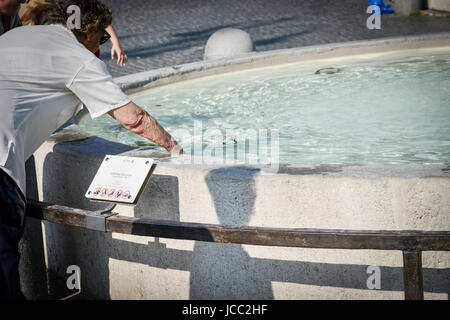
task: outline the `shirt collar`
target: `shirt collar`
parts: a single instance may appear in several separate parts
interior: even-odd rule
[[[74,39],[78,41],[78,40],[72,31],[65,26],[61,24],[49,24],[49,26],[62,28],[64,30],[71,35]]]

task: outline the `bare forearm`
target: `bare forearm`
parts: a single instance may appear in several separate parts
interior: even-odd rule
[[[143,116],[142,123],[140,126],[131,130],[132,131],[140,135],[145,138],[150,140],[165,148],[166,150],[170,151],[174,148],[177,143],[165,129],[158,123],[156,119],[146,112]]]
[[[131,102],[124,106],[108,112],[111,116],[123,125],[126,129],[154,142],[163,147],[170,152],[174,150],[172,149],[178,144],[171,136],[148,112]]]
[[[119,45],[119,42],[118,37],[112,25],[109,25],[105,30],[111,37],[111,41],[114,45],[115,44]]]

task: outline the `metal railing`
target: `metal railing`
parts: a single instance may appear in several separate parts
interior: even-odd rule
[[[27,216],[55,223],[108,232],[177,239],[213,242],[271,246],[277,246],[311,248],[346,249],[401,250],[403,254],[404,291],[406,300],[423,300],[422,251],[450,251],[450,231],[422,231],[344,230],[291,228],[287,229],[279,228],[265,228],[244,226],[240,227],[159,220],[154,220],[113,215],[102,215],[96,212],[28,200]]]

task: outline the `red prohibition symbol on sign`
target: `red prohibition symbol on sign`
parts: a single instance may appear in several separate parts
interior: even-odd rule
[[[105,197],[106,196],[108,192],[108,188],[103,188],[101,194],[100,193],[101,197]]]
[[[112,198],[115,193],[115,189],[110,189],[108,193],[108,198]]]
[[[123,194],[122,198],[124,199],[128,199],[132,196],[130,194],[132,193],[128,190],[126,190]]]
[[[93,194],[94,196],[98,196],[100,194],[101,190],[101,188],[99,187],[97,187],[94,192]]]
[[[123,192],[124,191],[120,189],[118,190],[117,191],[115,195],[114,195],[116,199],[120,198],[122,196]]]

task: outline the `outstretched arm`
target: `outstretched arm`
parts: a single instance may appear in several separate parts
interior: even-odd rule
[[[147,112],[132,102],[128,103],[128,104],[110,111],[107,113],[120,123],[127,129],[145,138],[154,142],[163,147],[168,151],[174,153],[184,153],[182,148],[178,144],[164,128]]]
[[[115,55],[117,55],[117,64],[121,66],[123,66],[127,61],[127,56],[123,51],[121,47],[119,42],[118,37],[112,25],[109,25],[105,30],[111,37],[112,46],[111,51],[111,59],[114,59]]]

